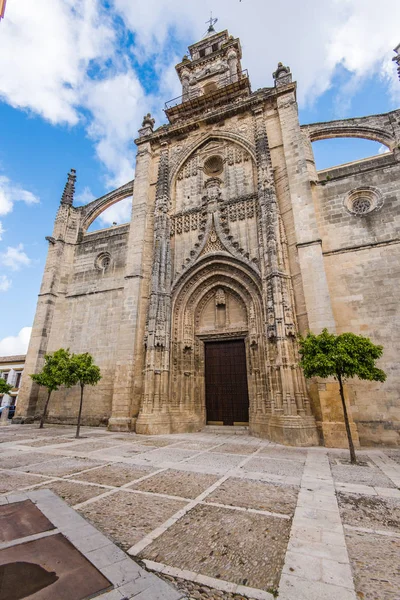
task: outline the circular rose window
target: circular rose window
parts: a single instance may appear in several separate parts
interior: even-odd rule
[[[352,214],[358,216],[363,216],[368,214],[375,210],[379,209],[383,204],[383,198],[381,192],[376,188],[365,186],[367,187],[358,188],[351,191],[345,196],[344,203],[347,210]]]
[[[223,170],[223,161],[221,157],[216,155],[210,157],[205,161],[204,166],[204,171],[207,175],[211,176],[215,176],[221,174]]]
[[[103,272],[104,273],[110,267],[111,263],[111,256],[108,252],[104,252],[99,254],[96,258],[95,262],[95,266],[98,270]]]

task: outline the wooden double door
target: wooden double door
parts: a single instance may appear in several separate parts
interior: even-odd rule
[[[231,340],[233,341],[205,342],[205,374],[207,423],[229,425],[249,423],[249,404],[245,345],[244,340]]]

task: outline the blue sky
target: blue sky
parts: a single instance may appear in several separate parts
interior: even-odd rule
[[[47,251],[45,236],[50,235],[68,170],[72,167],[77,170],[77,203],[87,202],[134,177],[134,140],[144,114],[151,111],[160,126],[164,118],[162,109],[165,101],[181,94],[174,68],[189,46],[203,36],[211,8],[219,20],[217,26],[241,38],[243,49],[243,68],[248,68],[253,89],[273,85],[271,74],[278,61],[290,64],[297,84],[301,123],[385,112],[399,107],[400,86],[392,60],[392,50],[400,40],[400,8],[396,0],[385,0],[385,12],[375,0],[324,0],[286,1],[284,14],[278,3],[259,0],[205,0],[201,3],[185,0],[34,0],[8,0],[5,18],[0,24],[0,194],[0,355],[25,351],[33,318]],[[313,144],[318,168],[339,164],[383,151],[378,144],[363,140],[333,140]],[[96,228],[129,220],[129,206],[126,202],[114,206],[95,223]]]

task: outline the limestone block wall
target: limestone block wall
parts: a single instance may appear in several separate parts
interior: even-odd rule
[[[127,240],[130,225],[123,225],[106,230],[85,234],[80,244],[76,246],[65,296],[57,301],[54,312],[53,321],[48,341],[48,353],[64,346],[77,353],[90,352],[102,372],[102,379],[96,387],[86,389],[83,411],[83,423],[95,425],[106,425],[111,412],[111,407],[116,365],[119,325],[123,303],[123,290]],[[49,420],[56,422],[75,422],[79,404],[80,388],[77,386],[68,390],[64,388],[53,394],[49,412]],[[110,261],[107,268],[102,268],[97,259],[105,255],[109,255]],[[39,396],[38,410],[43,405],[46,393],[43,389]]]
[[[357,425],[361,444],[382,443],[400,444],[400,375],[398,367],[398,357],[400,353],[400,307],[398,297],[398,284],[400,273],[400,165],[392,153],[320,172],[316,208],[318,226],[322,239],[324,261],[336,325],[337,333],[348,331],[368,336],[375,342],[384,346],[384,354],[380,365],[389,376],[384,384],[364,382],[353,380],[348,385],[353,417]],[[359,188],[371,189],[380,194],[380,206],[368,213],[361,215],[352,213],[348,208],[349,192]]]

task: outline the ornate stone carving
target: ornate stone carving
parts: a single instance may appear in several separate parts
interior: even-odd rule
[[[76,169],[71,169],[68,175],[67,182],[64,189],[61,200],[61,204],[72,206],[73,204],[75,190],[76,176]]]

